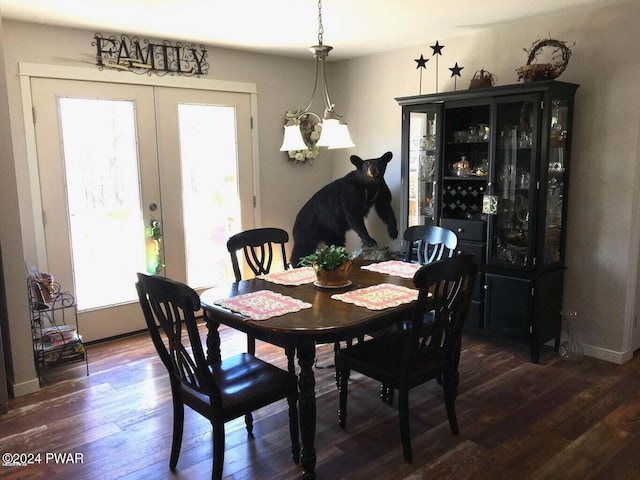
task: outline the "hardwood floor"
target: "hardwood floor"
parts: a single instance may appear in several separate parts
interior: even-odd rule
[[[457,405],[461,435],[450,434],[440,386],[434,382],[412,392],[410,400],[412,441],[415,461],[408,465],[402,458],[396,408],[379,401],[379,384],[353,374],[349,391],[349,415],[346,432],[337,426],[338,397],[333,377],[331,345],[319,347],[316,372],[318,421],[316,438],[318,479],[492,479],[580,479],[640,479],[640,358],[621,366],[591,359],[572,364],[563,362],[550,348],[542,351],[540,365],[528,363],[528,350],[523,346],[464,335],[460,370],[461,382]],[[0,467],[0,479],[205,479],[211,476],[211,432],[209,422],[191,411],[186,412],[184,441],[176,472],[170,472],[168,465],[172,424],[170,392],[165,372],[147,335],[143,334],[88,347],[91,375],[86,377],[83,364],[50,370],[45,388],[35,394],[10,400],[9,414],[0,415],[0,452],[41,453],[41,463],[24,467]],[[291,461],[285,401],[255,413],[254,439],[248,439],[242,419],[227,423],[225,467],[225,479],[300,479],[301,469]],[[232,354],[245,348],[245,335],[222,327],[223,354]],[[283,350],[258,342],[258,356],[286,368]],[[81,454],[82,464],[67,464],[44,461],[46,452]]]

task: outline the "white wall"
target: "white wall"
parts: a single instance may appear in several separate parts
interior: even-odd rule
[[[0,146],[0,240],[2,247],[2,265],[7,303],[7,320],[1,324],[4,353],[7,357],[6,366],[9,380],[14,387],[14,393],[19,394],[23,384],[25,392],[38,388],[31,346],[31,331],[29,322],[23,242],[21,231],[20,209],[18,193],[20,188],[20,176],[17,167],[14,163],[13,146],[11,127],[14,121],[11,114],[9,100],[11,94],[9,84],[4,74],[5,68],[5,45],[2,26],[0,24]]]
[[[445,46],[438,60],[439,92],[452,91],[455,85],[448,67],[463,66],[462,77],[457,79],[457,90],[467,89],[474,71],[485,69],[497,75],[499,85],[517,83],[516,68],[526,63],[527,55],[523,50],[539,39],[549,37],[576,43],[569,64],[559,80],[580,84],[576,98],[568,224],[567,269],[565,284],[565,307],[583,309],[586,314],[583,336],[587,354],[614,361],[623,361],[631,357],[631,326],[638,301],[635,288],[640,234],[638,224],[640,173],[640,157],[638,149],[640,126],[640,55],[637,50],[640,43],[640,3],[634,0],[600,8],[586,9],[582,12],[535,19],[495,27],[480,33],[445,39],[430,38],[427,31],[422,45],[341,62],[334,67],[334,78],[340,78],[340,96],[348,100],[340,106],[348,113],[351,132],[359,155],[377,156],[389,149],[394,155],[386,176],[394,197],[394,210],[399,213],[401,110],[393,98],[419,94],[419,72],[414,61],[421,54],[430,59],[423,74],[422,93],[435,93],[435,61],[430,47],[437,40]],[[382,223],[376,218],[369,218],[372,236],[379,240],[387,238]],[[347,170],[341,160],[334,160],[334,177],[339,177]]]

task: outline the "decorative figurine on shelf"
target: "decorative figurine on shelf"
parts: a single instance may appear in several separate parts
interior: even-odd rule
[[[495,83],[497,79],[495,75],[483,69],[475,72],[470,82],[469,89],[484,88],[492,87]]]
[[[551,39],[545,39],[534,42],[530,50],[525,48],[524,51],[528,53],[527,65],[517,68],[518,80],[523,80],[526,82],[546,80],[552,80],[558,77],[567,67],[572,51],[567,45],[567,41],[562,41]],[[548,62],[544,63],[534,63],[542,52],[545,47],[549,47],[554,50],[547,56]]]
[[[488,174],[489,169],[488,160],[484,157],[481,162],[472,172],[473,175],[478,176],[487,176]]]
[[[52,302],[60,290],[60,286],[54,281],[53,276],[47,273],[42,273],[35,267],[31,267],[31,276],[29,277],[34,303],[34,309],[39,310],[44,310],[49,308],[48,304]]]
[[[467,159],[466,155],[462,155],[460,161],[453,163],[452,168],[452,175],[460,177],[465,177],[469,176],[470,170],[470,165]]]

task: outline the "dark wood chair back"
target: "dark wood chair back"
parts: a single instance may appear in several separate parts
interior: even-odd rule
[[[240,282],[243,278],[237,253],[241,250],[247,264],[255,276],[269,273],[275,257],[275,250],[279,249],[283,267],[286,271],[289,267],[285,249],[285,245],[289,239],[288,233],[284,229],[269,227],[246,230],[230,237],[227,242],[227,246],[231,259],[236,282]],[[247,335],[247,352],[255,355],[255,337]],[[292,351],[286,351],[289,363],[289,371],[293,372],[295,369]]]
[[[461,348],[461,335],[470,304],[473,285],[478,270],[470,255],[456,255],[424,266],[414,275],[414,284],[420,290],[412,318],[412,325],[409,330],[387,334],[340,350],[337,356],[340,390],[339,425],[344,428],[346,424],[348,379],[350,371],[354,370],[381,382],[384,388],[398,389],[398,407],[401,439],[405,461],[413,461],[409,428],[409,390],[433,379],[437,379],[443,386],[446,410],[451,431],[455,435],[459,434],[455,405],[459,380],[458,368]],[[433,316],[432,320],[425,326],[424,316]]]
[[[415,363],[443,361],[447,364],[444,368],[450,371],[455,366],[460,353],[459,347],[464,324],[470,306],[473,285],[477,271],[477,266],[470,255],[456,255],[450,258],[425,265],[414,275],[414,284],[419,290],[419,296],[412,320],[412,327],[409,331],[410,340],[407,344],[403,357],[403,370],[408,371],[414,368]],[[433,317],[427,330],[423,329],[425,314]]]
[[[289,422],[292,444],[293,461],[298,462],[300,451],[297,412],[297,377],[248,354],[237,355],[213,364],[208,364],[202,344],[195,314],[200,308],[200,300],[196,292],[186,285],[161,276],[138,273],[137,290],[140,304],[154,345],[169,374],[174,414],[170,468],[175,470],[181,447],[184,422],[184,405],[189,407],[210,420],[213,431],[213,459],[212,478],[218,480],[222,478],[225,442],[225,422],[244,415],[248,433],[252,435],[253,423],[251,412],[286,397],[289,404]]]
[[[202,346],[196,324],[195,314],[200,308],[200,299],[196,292],[187,286],[167,278],[139,273],[137,287],[140,304],[154,345],[171,378],[172,385],[178,388],[187,387],[207,395],[211,392],[215,393],[210,373],[208,371]],[[188,351],[183,342],[183,335],[187,335],[193,351]]]
[[[279,247],[284,269],[290,268],[286,256],[285,245],[289,240],[289,235],[285,230],[270,227],[268,228],[260,228],[243,231],[230,237],[227,242],[227,248],[230,254],[236,281],[242,281],[242,273],[240,269],[237,252],[242,249],[246,263],[255,275],[259,275],[269,273],[275,256],[274,249]]]
[[[428,264],[445,258],[449,258],[453,256],[458,243],[457,235],[452,231],[442,227],[431,225],[409,226],[405,231],[403,236],[405,252],[404,257],[404,261],[410,262],[415,258],[413,254],[415,248],[417,258],[417,262],[421,264]]]

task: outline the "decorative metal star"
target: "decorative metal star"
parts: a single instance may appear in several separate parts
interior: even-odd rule
[[[433,54],[431,55],[437,55],[435,54],[442,55],[441,52],[441,51],[444,47],[444,45],[440,46],[438,41],[436,41],[436,44],[432,46],[429,47],[433,49]]]
[[[424,55],[422,53],[419,59],[416,59],[413,61],[417,62],[417,67],[415,68],[425,68],[426,70],[426,62],[430,61],[428,60],[430,59],[426,59],[422,56]]]
[[[451,68],[448,69],[451,70],[452,74],[451,75],[452,79],[455,76],[461,77],[460,71],[465,67],[459,67],[457,63],[457,61],[455,65],[455,66]]]

